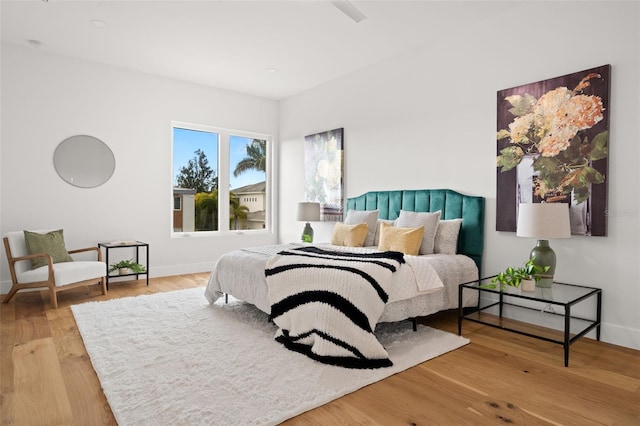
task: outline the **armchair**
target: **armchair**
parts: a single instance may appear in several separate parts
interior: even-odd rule
[[[73,260],[55,263],[51,255],[44,252],[29,254],[23,231],[8,232],[3,239],[13,286],[2,302],[7,304],[17,291],[25,289],[42,288],[49,288],[52,308],[57,308],[57,292],[86,285],[99,284],[103,295],[107,293],[105,278],[106,274],[106,265],[102,260],[102,252],[96,247],[91,247],[67,251]],[[97,260],[84,260],[76,259],[80,253],[87,253],[95,251]],[[32,259],[45,259],[45,265],[32,269]],[[33,232],[46,234],[49,230]]]

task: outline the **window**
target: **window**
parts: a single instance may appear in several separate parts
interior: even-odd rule
[[[228,130],[200,125],[172,122],[173,170],[173,220],[172,227],[175,232],[189,233],[194,232],[216,232],[269,229],[270,184],[268,180],[269,168],[270,136]],[[180,214],[176,213],[181,206]]]

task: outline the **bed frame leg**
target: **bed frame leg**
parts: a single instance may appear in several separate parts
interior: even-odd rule
[[[413,319],[412,317],[413,331],[416,332],[417,330],[417,319],[415,316]]]

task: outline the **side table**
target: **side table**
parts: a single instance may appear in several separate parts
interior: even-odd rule
[[[149,286],[149,244],[139,241],[116,241],[112,242],[102,242],[97,244],[99,249],[105,248],[105,259],[107,271],[106,278],[106,287],[109,288],[109,279],[112,278],[127,276],[135,276],[137,281],[140,275],[146,275],[146,285]],[[138,273],[132,273],[121,275],[109,275],[109,250],[116,249],[131,247],[135,248],[135,259],[136,263],[140,263],[140,249],[144,248],[146,259],[145,264],[146,272]]]
[[[458,335],[461,335],[463,320],[471,321],[554,343],[564,345],[564,366],[568,367],[570,345],[593,329],[596,331],[596,339],[600,341],[602,289],[586,286],[554,282],[551,288],[536,288],[533,293],[520,292],[512,293],[502,290],[499,285],[495,288],[490,288],[492,276],[475,281],[459,285]],[[594,311],[588,318],[572,314],[572,308],[590,299],[593,299]],[[462,308],[463,291],[474,291],[478,293],[478,307]],[[542,309],[538,308],[540,303],[545,305]],[[539,327],[531,328],[531,324]]]

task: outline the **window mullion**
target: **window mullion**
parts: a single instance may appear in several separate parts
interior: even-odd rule
[[[218,157],[219,161],[218,168],[218,179],[219,221],[218,225],[220,231],[229,231],[230,216],[229,212],[230,198],[229,189],[230,191],[229,172],[230,167],[229,162],[229,140],[230,136],[227,131],[221,131],[220,134],[219,153]]]

